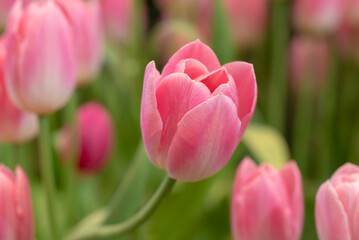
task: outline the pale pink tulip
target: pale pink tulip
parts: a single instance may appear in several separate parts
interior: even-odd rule
[[[351,163],[347,163],[338,169],[331,178],[321,185],[316,195],[315,212],[316,226],[319,240],[350,240],[359,239],[359,167]]]
[[[3,165],[0,165],[0,239],[5,240],[34,240],[34,228],[31,198],[29,183],[26,175],[20,167],[16,167],[15,174]]]
[[[15,1],[16,0],[0,0],[0,26],[2,27],[6,26],[7,17],[8,17],[10,11],[12,6],[14,5]]]
[[[4,82],[4,62],[6,53],[5,48],[6,39],[3,36],[0,40],[0,142],[7,143],[18,143],[26,141],[31,139],[35,137],[38,133],[39,128],[38,123],[38,119],[35,114],[26,112],[17,108],[12,102],[9,97],[6,90]]]
[[[66,161],[71,157],[72,151],[76,151],[75,157],[77,162],[78,169],[83,173],[94,173],[99,171],[107,162],[112,152],[114,139],[114,128],[110,114],[107,111],[102,105],[94,102],[89,102],[80,107],[77,111],[76,124],[75,129],[65,126],[60,133],[58,140],[58,146],[61,157]]]
[[[295,27],[299,30],[311,33],[318,34],[332,34],[336,31],[339,26],[340,20],[342,15],[343,7],[343,0],[294,0],[293,7],[293,19]]]
[[[255,46],[262,38],[266,29],[268,20],[269,10],[269,0],[222,0],[227,13],[230,29],[236,43],[238,47],[243,48],[249,48]]]
[[[22,1],[17,1],[10,15],[6,33],[8,37],[6,65],[5,70],[7,88],[12,101],[19,107],[23,109],[41,114],[49,114],[61,108],[69,99],[74,89],[76,82],[76,65],[73,34],[68,20],[58,5],[53,1],[35,1],[23,6]]]
[[[74,33],[76,57],[77,57],[78,77],[78,84],[81,85],[85,84],[94,79],[100,69],[102,61],[102,54],[103,50],[102,47],[103,42],[102,41],[102,23],[100,6],[97,0],[87,2],[83,0],[56,0],[68,18],[72,27]]]
[[[133,31],[134,21],[135,1],[131,0],[100,0],[102,10],[103,22],[106,30],[109,37],[118,41],[125,43],[129,40]]]
[[[153,61],[148,64],[145,73],[141,109],[141,126],[143,139],[149,158],[156,167],[166,170],[170,177],[183,181],[198,181],[211,176],[219,171],[228,161],[239,142],[252,117],[255,108],[257,96],[257,89],[254,70],[252,65],[244,62],[234,62],[221,66],[214,52],[206,45],[197,40],[184,46],[173,55],[165,66],[161,75],[157,70]]]
[[[231,224],[232,234],[235,240],[299,240],[301,235],[303,222],[303,208],[304,203],[303,199],[302,180],[300,172],[297,165],[294,161],[288,163],[280,170],[275,169],[270,165],[265,163],[258,166],[248,157],[243,159],[238,168],[235,179],[231,204]]]

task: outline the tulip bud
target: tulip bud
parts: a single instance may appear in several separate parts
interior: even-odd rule
[[[20,166],[16,167],[15,174],[3,165],[0,165],[0,239],[7,240],[34,240],[34,228],[30,189],[27,177]]]
[[[66,17],[62,11],[54,1],[32,2],[23,6],[22,1],[17,1],[10,15],[6,33],[8,38],[6,63],[5,72],[6,78],[5,82],[10,96],[13,102],[19,107],[23,109],[41,114],[49,114],[61,108],[69,99],[74,89],[76,81],[76,71],[73,33]]]
[[[110,115],[104,107],[97,103],[93,102],[89,102],[80,107],[77,111],[76,124],[75,129],[65,126],[62,130],[58,139],[58,147],[61,157],[65,160],[70,159],[72,151],[76,148],[75,152],[78,170],[83,173],[94,173],[99,171],[104,166],[111,154],[113,146],[114,136],[114,128]]]
[[[4,72],[5,48],[6,40],[3,36],[0,40],[0,142],[9,143],[17,143],[26,141],[31,139],[35,137],[38,133],[39,128],[38,123],[38,119],[35,114],[26,112],[17,108],[12,102],[9,97],[4,83]]]
[[[68,18],[73,30],[75,42],[75,48],[77,60],[78,74],[78,84],[82,85],[94,79],[94,78],[100,69],[102,61],[102,32],[100,8],[98,1],[91,1],[87,2],[82,0],[57,0],[57,2]]]
[[[233,36],[238,47],[243,48],[248,48],[252,47],[257,44],[262,38],[264,34],[265,30],[267,26],[269,10],[269,5],[268,0],[223,0],[223,3],[226,10],[229,22]]]
[[[298,90],[302,84],[306,84],[313,85],[318,89],[322,88],[321,87],[328,78],[330,61],[330,51],[328,43],[325,39],[315,39],[303,37],[295,37],[292,41],[290,46],[289,57],[289,70],[290,78],[293,88],[294,89]]]
[[[238,168],[235,179],[231,204],[231,222],[232,234],[235,240],[299,240],[301,235],[303,222],[303,196],[301,175],[299,169],[294,161],[288,163],[280,170],[275,169],[270,165],[265,163],[258,166],[248,157],[243,159]]]
[[[9,14],[11,8],[15,2],[15,0],[0,0],[0,26],[2,27],[6,26],[6,24],[7,18]]]
[[[359,235],[359,223],[358,219],[359,213],[358,193],[359,185],[359,167],[353,164],[347,163],[341,167],[333,174],[331,178],[321,185],[316,195],[315,210],[315,214],[316,226],[319,240],[345,240],[358,239]]]
[[[293,12],[293,16],[294,26],[301,31],[308,32],[316,34],[331,34],[335,32],[339,25],[342,13],[343,7],[343,0],[294,0]]]
[[[184,46],[175,53],[164,67],[161,75],[156,69],[154,61],[148,64],[145,72],[141,108],[141,127],[144,144],[150,160],[157,167],[166,170],[170,177],[182,181],[198,181],[209,177],[218,172],[228,161],[239,142],[252,117],[255,108],[257,96],[257,89],[253,65],[243,62],[234,62],[221,66],[214,52],[206,45],[197,40]]]
[[[114,39],[123,43],[129,41],[134,25],[134,18],[133,20],[135,7],[134,5],[135,1],[131,0],[101,0],[101,6],[102,10],[103,22],[105,26],[106,31],[110,38]]]

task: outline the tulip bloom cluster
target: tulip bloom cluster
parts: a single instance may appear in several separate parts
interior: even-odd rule
[[[172,178],[184,181],[198,181],[211,176],[224,167],[238,144],[253,115],[257,97],[257,90],[254,71],[252,65],[242,62],[232,62],[221,67],[217,58],[210,48],[199,41],[195,41],[184,46],[173,55],[165,66],[161,74],[156,70],[154,62],[150,62],[147,66],[145,73],[141,109],[141,127],[145,146],[150,159],[155,166],[166,170]]]

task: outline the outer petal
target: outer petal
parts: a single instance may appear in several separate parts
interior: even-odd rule
[[[343,175],[359,174],[359,167],[356,165],[351,163],[347,163],[345,164],[336,170],[331,179],[334,179]]]
[[[177,130],[177,124],[187,112],[203,102],[209,99],[210,95],[210,92],[204,84],[191,80],[186,74],[180,73],[175,73],[170,75],[169,75],[160,82],[156,91],[156,98],[158,101],[158,110],[161,116],[162,122],[164,123],[162,133],[161,142],[158,151],[157,162],[160,167],[166,169],[167,154],[172,140]]]
[[[187,113],[179,123],[178,128],[170,147],[168,157],[168,172],[171,177],[183,181],[198,181],[211,176],[219,171],[229,160],[238,143],[238,137],[241,123],[236,114],[236,108],[231,99],[221,94],[216,96],[201,104]]]
[[[16,186],[15,190],[16,198],[15,200],[16,204],[16,210],[15,208],[16,216],[17,227],[16,231],[17,239],[26,240],[33,240],[34,236],[34,231],[33,214],[31,200],[31,195],[29,183],[26,175],[20,167],[16,167],[16,173],[15,171],[16,179]]]
[[[352,239],[356,240],[359,239],[359,204],[357,204],[353,211],[352,216],[352,230],[353,228],[352,235]],[[358,203],[359,201],[359,196],[357,196],[356,201],[356,203]]]
[[[142,135],[145,147],[148,155],[153,164],[158,167],[156,161],[156,157],[158,148],[160,143],[162,130],[162,121],[159,113],[157,109],[157,103],[155,94],[157,83],[160,77],[160,75],[155,66],[155,64],[152,60],[147,66],[145,72],[142,97],[141,104],[141,125]]]
[[[15,207],[15,202],[14,179],[14,175],[6,168],[2,165],[0,165],[0,239],[5,239],[16,240],[16,228]]]
[[[290,226],[291,239],[299,239],[302,231],[304,206],[303,205],[304,201],[303,197],[302,180],[301,176],[300,171],[295,161],[292,161],[287,164],[284,167],[280,172],[283,181],[283,185],[285,186],[288,196],[289,204],[291,209]]]
[[[315,209],[315,214],[317,233],[320,240],[351,240],[351,239],[348,221],[345,211],[334,189],[328,180],[322,185],[318,191],[316,198]]]
[[[198,40],[190,43],[184,46],[175,53],[170,59],[164,68],[162,74],[162,78],[170,74],[175,72],[176,66],[181,60],[190,58],[197,60],[206,66],[208,71],[212,71],[220,67],[220,64],[217,57],[213,51],[209,47]]]
[[[224,66],[232,76],[235,82],[237,87],[239,107],[238,105],[238,115],[242,123],[241,130],[240,138],[242,137],[248,125],[252,118],[255,108],[257,100],[257,87],[254,69],[253,70],[253,65],[245,62],[232,62],[225,65]]]
[[[241,162],[238,167],[237,169],[234,187],[233,191],[235,196],[238,192],[242,190],[242,186],[243,188],[245,185],[251,178],[255,173],[257,169],[257,165],[256,164],[251,158],[247,157],[245,157]]]

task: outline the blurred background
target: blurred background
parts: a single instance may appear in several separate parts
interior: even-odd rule
[[[103,64],[94,81],[86,86],[79,87],[68,105],[60,111],[51,115],[52,140],[55,159],[54,168],[58,193],[56,205],[61,230],[65,235],[78,222],[92,211],[100,209],[110,203],[111,212],[107,222],[114,223],[129,218],[148,200],[166,174],[151,165],[142,146],[139,117],[144,69],[148,61],[155,60],[158,69],[162,69],[171,55],[186,43],[198,39],[212,47],[222,64],[238,60],[253,63],[256,74],[258,87],[258,102],[254,117],[234,155],[224,169],[209,179],[195,183],[178,183],[173,192],[151,219],[133,233],[117,239],[136,239],[207,240],[230,239],[229,206],[234,175],[239,162],[247,155],[259,162],[268,162],[278,167],[290,159],[296,160],[303,174],[305,202],[305,221],[302,239],[317,239],[314,221],[314,198],[319,185],[331,176],[334,170],[346,162],[358,164],[359,156],[359,1],[355,0],[135,0],[100,0],[105,43]],[[60,131],[63,125],[73,122],[73,108],[88,101],[97,101],[108,109],[115,127],[115,146],[108,162],[99,172],[90,174],[76,173],[72,179],[60,158],[58,144]],[[44,192],[40,180],[37,139],[26,143],[16,145],[0,144],[0,160],[12,168],[17,161],[24,168],[30,179],[36,223],[36,239],[48,239]],[[4,26],[9,6],[0,0],[0,16]],[[114,204],[113,195],[120,204]]]

